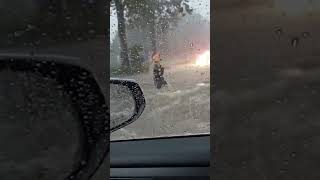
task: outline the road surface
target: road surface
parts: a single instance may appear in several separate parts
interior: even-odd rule
[[[165,78],[169,84],[169,86],[162,89],[156,89],[153,83],[153,79],[152,70],[148,73],[124,77],[122,78],[135,79],[141,86],[145,95],[146,101],[146,107],[142,115],[138,120],[127,126],[111,134],[111,140],[129,139],[155,137],[196,134],[210,133],[210,70],[209,66],[205,67],[201,67],[190,64],[165,64],[164,61],[165,71]]]

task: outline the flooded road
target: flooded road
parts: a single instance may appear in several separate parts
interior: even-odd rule
[[[111,134],[111,140],[142,138],[180,135],[197,134],[210,133],[210,70],[209,66],[203,67],[197,66],[193,64],[167,64],[169,65],[164,64],[165,68],[165,78],[169,85],[161,89],[156,89],[154,85],[152,71],[148,73],[124,77],[124,78],[136,80],[142,88],[146,99],[146,107],[141,117],[136,121],[126,127],[119,130]]]

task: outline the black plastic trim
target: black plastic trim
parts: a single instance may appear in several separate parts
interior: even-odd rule
[[[133,115],[126,121],[114,127],[110,127],[110,132],[113,132],[126,126],[137,120],[141,115],[144,110],[146,103],[143,92],[141,88],[138,83],[133,80],[122,79],[110,78],[110,84],[115,84],[127,87],[130,91],[132,94],[135,101],[135,111]]]
[[[190,136],[178,137],[162,138],[138,140],[117,141],[111,142],[110,149],[111,147],[110,156],[110,171],[111,177],[139,177],[166,176],[185,176],[189,174],[194,174],[194,176],[207,176],[209,172],[210,162],[210,135],[203,135],[199,136]]]

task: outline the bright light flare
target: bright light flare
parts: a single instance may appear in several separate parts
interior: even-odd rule
[[[197,59],[196,60],[195,65],[200,66],[209,66],[210,64],[210,51],[207,51],[203,53],[204,54],[199,55]]]

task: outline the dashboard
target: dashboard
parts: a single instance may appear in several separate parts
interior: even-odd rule
[[[145,139],[135,140],[113,141],[110,145],[111,150],[110,153],[110,179],[134,180],[161,179],[167,180],[168,179],[183,179],[187,180],[198,179],[210,179],[209,171],[210,165],[210,135],[198,135],[196,136],[186,136],[161,138]]]

